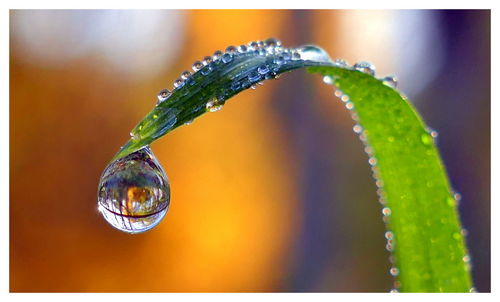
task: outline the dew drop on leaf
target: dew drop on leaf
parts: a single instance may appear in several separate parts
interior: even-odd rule
[[[265,65],[260,65],[262,66],[259,66],[257,70],[259,74],[262,74],[263,75],[269,72],[269,68]]]
[[[213,59],[213,61],[217,61],[220,60],[223,55],[223,52],[219,50],[215,51],[212,57]]]
[[[234,46],[228,46],[226,49],[226,53],[233,54],[235,54],[237,52],[237,48]]]
[[[215,112],[221,110],[223,107],[223,103],[219,102],[216,98],[215,100],[212,100],[206,103],[206,109],[210,112]]]
[[[197,72],[199,70],[204,66],[202,62],[198,61],[195,61],[192,66],[193,71]]]
[[[334,62],[334,64],[340,67],[346,67],[348,66],[348,62],[346,60],[342,59],[336,59]]]
[[[167,89],[164,89],[160,91],[157,96],[158,100],[158,104],[168,99],[172,93],[171,92],[171,91]]]
[[[395,267],[392,267],[390,270],[390,274],[393,276],[395,276],[399,275],[399,269]]]
[[[368,62],[366,62],[362,61],[364,62],[359,62],[354,65],[353,67],[354,69],[359,71],[370,75],[373,76],[375,75],[375,69],[376,69],[374,65]]]
[[[390,216],[391,214],[391,209],[387,207],[384,207],[382,210],[382,214],[385,216]]]
[[[179,78],[175,80],[173,85],[174,85],[175,88],[181,88],[184,84],[185,83],[183,79],[181,78]]]
[[[246,53],[248,49],[249,48],[245,45],[240,45],[238,48],[238,52],[242,53]]]
[[[299,58],[302,60],[307,60],[311,61],[327,63],[331,63],[332,61],[326,51],[319,47],[311,45],[307,45],[301,47],[297,49],[297,53],[299,54]],[[294,59],[293,57],[292,55],[292,59]]]
[[[186,80],[191,76],[191,72],[190,72],[186,70],[187,71],[185,71],[181,74],[181,78],[184,80]]]
[[[213,60],[211,56],[205,56],[202,63],[205,65],[207,65],[213,62]]]
[[[104,171],[99,183],[98,194],[98,208],[106,221],[119,230],[130,233],[138,233],[146,231],[156,226],[164,217],[168,209],[170,202],[170,188],[168,179],[163,169],[153,154],[149,146],[145,147],[126,156],[118,159],[109,164]]]
[[[323,77],[323,81],[325,84],[332,85],[333,85],[334,81],[333,83],[333,78],[330,76],[325,76]]]
[[[232,61],[233,57],[234,56],[230,53],[225,53],[222,57],[222,62],[227,64],[228,63]]]
[[[382,81],[385,85],[395,89],[396,88],[398,83],[398,79],[394,76],[387,76],[380,80],[382,80]]]

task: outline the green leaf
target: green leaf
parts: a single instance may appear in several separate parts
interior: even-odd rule
[[[386,215],[387,224],[389,231],[386,237],[392,238],[395,258],[395,267],[399,270],[400,292],[469,292],[471,285],[467,252],[465,246],[455,199],[433,138],[412,105],[399,92],[388,86],[382,81],[360,71],[337,67],[313,67],[308,70],[333,77],[335,85],[348,97],[348,107],[352,107],[359,125],[364,129],[361,134],[372,154],[370,158],[380,190],[381,200],[386,203],[383,211]]]
[[[371,75],[331,61],[325,51],[313,46],[305,46],[295,49],[284,49],[272,39],[267,41],[275,47],[258,47],[254,50],[232,55],[229,60],[218,59],[199,70],[188,78],[183,85],[176,88],[168,99],[158,104],[131,132],[132,138],[115,156],[114,160],[125,156],[147,145],[176,128],[213,109],[223,105],[229,98],[263,80],[275,78],[281,73],[305,67],[310,71],[332,77],[336,86],[344,92],[343,100],[349,99],[346,105],[354,114],[358,123],[357,127],[371,157],[369,161],[372,165],[381,200],[385,205],[383,213],[387,226],[388,249],[394,252],[394,267],[391,271],[397,278],[396,286],[403,292],[469,292],[471,284],[467,254],[455,200],[451,191],[447,176],[432,136],[410,103],[396,91]],[[290,57],[284,64],[281,60],[285,53]],[[268,72],[261,72],[263,67]]]

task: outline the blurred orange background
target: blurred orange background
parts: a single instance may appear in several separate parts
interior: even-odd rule
[[[153,108],[158,90],[172,87],[173,80],[193,62],[220,49],[270,37],[280,38],[285,46],[316,44],[328,51],[332,58],[345,58],[351,63],[364,59],[376,64],[379,77],[393,72],[400,77],[400,89],[408,95],[428,123],[440,133],[439,145],[454,188],[464,196],[460,207],[473,259],[475,284],[479,291],[490,291],[490,149],[489,11],[183,10],[130,11],[124,10],[11,10],[10,17],[10,291],[17,292],[247,292],[303,291],[384,292],[391,288],[383,224],[371,174],[361,143],[352,131],[353,121],[319,76],[311,76],[299,70],[234,97],[220,112],[202,115],[189,126],[183,126],[151,145],[167,173],[171,187],[171,207],[163,222],[154,230],[138,235],[125,234],[111,228],[98,213],[96,203],[97,185],[103,169],[127,138],[131,129]]]

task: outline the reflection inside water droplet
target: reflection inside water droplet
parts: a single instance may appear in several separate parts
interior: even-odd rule
[[[130,233],[138,233],[146,231],[156,226],[164,217],[168,209],[170,201],[170,188],[167,177],[161,166],[156,159],[148,146],[110,163],[105,170],[101,178],[98,190],[98,209],[106,220],[114,227],[122,231]]]

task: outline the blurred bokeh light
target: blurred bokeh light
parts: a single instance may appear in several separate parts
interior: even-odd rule
[[[391,286],[380,208],[362,144],[352,130],[353,123],[341,103],[333,98],[332,88],[322,84],[321,78],[298,71],[239,95],[218,112],[202,116],[190,126],[183,126],[152,145],[171,182],[171,207],[164,221],[155,230],[135,236],[113,230],[96,211],[97,184],[104,167],[127,139],[129,131],[154,106],[157,92],[171,84],[183,70],[190,69],[192,62],[223,48],[275,36],[286,45],[317,44],[329,52],[332,58],[345,58],[351,63],[363,60],[376,64],[378,75],[397,74],[401,90],[409,96],[430,126],[440,132],[438,144],[455,190],[463,195],[460,209],[472,258],[476,289],[490,292],[490,11],[455,11],[244,10],[13,10],[10,14],[10,290],[14,292],[210,292],[387,292]]]

